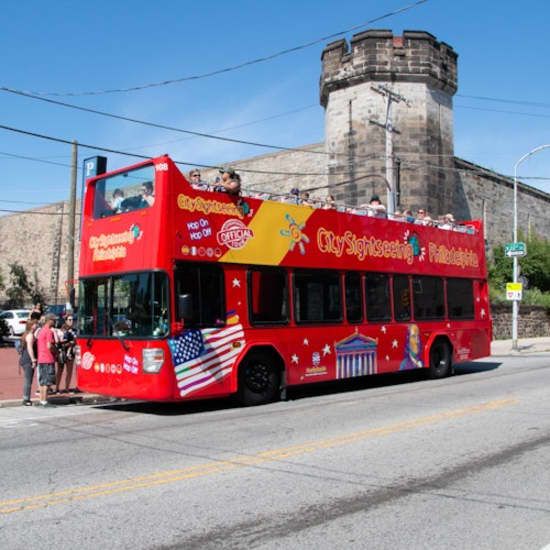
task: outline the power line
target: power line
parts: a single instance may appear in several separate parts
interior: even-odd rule
[[[0,87],[0,91],[6,92],[41,101],[81,111],[142,125],[199,137],[240,144],[284,151],[304,152],[313,154],[326,155],[329,153],[323,151],[305,151],[302,149],[255,142],[220,136],[212,134],[184,129],[153,122],[133,118],[84,107],[35,95],[6,87]]]
[[[72,140],[47,135],[20,129],[5,125],[0,125],[0,129],[50,141],[66,144],[72,144]],[[143,155],[101,146],[83,143],[79,141],[78,145],[83,148],[106,152],[115,154],[147,160],[151,159],[151,156]],[[239,168],[240,172],[254,173],[272,175],[301,176],[326,176],[331,174],[326,173],[312,172],[289,172],[271,171],[243,168]],[[186,161],[174,160],[175,164],[187,166],[194,166],[204,168],[218,169],[220,165],[215,165]]]
[[[303,44],[282,50],[269,55],[257,58],[224,68],[196,75],[186,76],[173,79],[139,85],[131,87],[77,92],[31,92],[34,94],[52,96],[74,96],[97,95],[135,91],[164,86],[187,81],[198,80],[233,71],[256,64],[269,61],[282,56],[302,50],[338,37],[371,24],[408,11],[428,1],[429,0],[417,0],[416,2],[374,18],[345,30],[328,35]]]
[[[507,114],[511,114],[527,116],[539,118],[550,118],[550,114],[535,113],[531,113],[515,111],[507,110],[494,109],[474,107],[472,106],[456,105],[454,106],[462,109],[466,109],[479,111],[500,113]]]
[[[534,102],[530,101],[509,99],[499,98],[484,96],[480,96],[460,94],[456,94],[456,97],[479,100],[484,101],[497,102],[513,104],[534,106],[544,108],[550,108],[550,103]]]
[[[34,157],[27,156],[0,151],[0,154],[9,157],[18,159],[29,160],[31,161],[60,166],[65,167],[71,167],[71,165],[48,160]]]
[[[220,129],[213,131],[216,132],[224,132],[241,128],[267,121],[272,120],[310,109],[314,107],[320,106],[316,103],[305,106],[267,117]],[[134,147],[140,149],[151,147],[156,147],[160,145],[165,145],[173,143],[177,143],[188,139],[192,139],[193,135],[188,137],[148,145]]]

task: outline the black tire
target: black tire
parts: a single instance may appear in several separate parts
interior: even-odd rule
[[[268,354],[260,353],[254,353],[246,357],[240,366],[239,371],[238,393],[237,396],[239,401],[242,405],[249,406],[264,404],[277,400],[280,396],[280,389],[281,375],[280,370],[275,359]]]
[[[450,375],[452,371],[452,358],[451,349],[449,343],[442,339],[436,339],[430,349],[430,354],[429,377],[432,379],[437,379],[446,377]]]

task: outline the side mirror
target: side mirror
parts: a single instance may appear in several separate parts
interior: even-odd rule
[[[193,318],[192,298],[192,294],[184,294],[178,296],[178,316],[180,320],[187,321]]]

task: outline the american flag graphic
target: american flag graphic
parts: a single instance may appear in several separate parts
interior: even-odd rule
[[[235,356],[241,351],[244,344],[244,335],[243,328],[234,312],[230,312],[227,316],[233,323],[219,329],[187,329],[175,338],[168,340],[174,365],[178,387],[182,397],[223,379],[230,373]],[[236,347],[233,345],[240,340],[241,345]]]

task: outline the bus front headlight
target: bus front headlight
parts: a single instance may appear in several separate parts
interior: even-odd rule
[[[143,371],[146,373],[158,373],[160,370],[164,362],[164,350],[161,348],[147,348],[142,350],[142,357]]]

